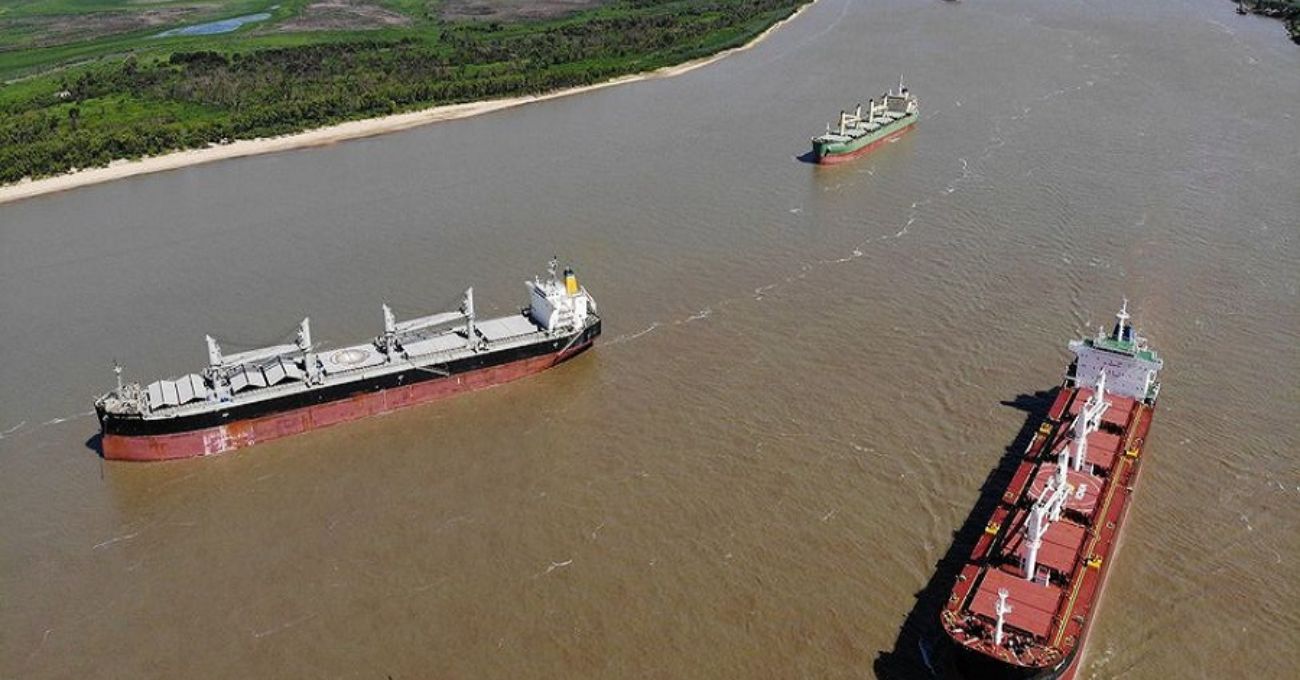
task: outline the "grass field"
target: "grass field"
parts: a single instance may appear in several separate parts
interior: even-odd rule
[[[0,81],[8,81],[72,64],[130,54],[144,57],[177,51],[210,50],[240,51],[381,37],[436,38],[439,26],[446,22],[468,21],[497,22],[543,21],[611,4],[611,0],[14,0],[0,4]],[[157,38],[162,31],[259,13],[270,13],[270,17],[218,35]]]
[[[810,0],[227,0],[21,0],[0,7],[0,183],[228,141],[278,135],[335,123],[454,103],[545,92],[680,63],[742,44]],[[159,36],[162,31],[236,17],[264,15],[222,34]]]
[[[239,51],[337,41],[385,30],[403,35],[420,35],[433,28],[440,3],[411,0],[18,0],[0,5],[0,80],[11,80],[71,64],[129,54],[144,57],[180,51],[207,49]],[[154,37],[166,30],[263,12],[272,15],[264,21],[247,24],[232,32],[215,35]]]

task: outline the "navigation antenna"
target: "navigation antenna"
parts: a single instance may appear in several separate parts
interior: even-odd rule
[[[1115,340],[1122,341],[1126,340],[1128,326],[1128,322],[1131,317],[1127,311],[1127,306],[1128,300],[1124,297],[1121,309],[1116,315],[1117,321],[1116,327]]]
[[[114,360],[114,371],[116,379],[116,388],[119,393],[122,391],[123,387],[122,373],[123,371],[122,367],[116,358]]]
[[[548,264],[548,271],[553,281],[558,281],[558,276],[557,272],[558,266],[558,256],[553,255]]]
[[[1004,636],[1003,629],[1005,616],[1012,612],[1012,607],[1007,603],[1008,591],[1005,587],[998,590],[998,600],[995,607],[997,618],[995,632],[995,644],[1001,645]]]

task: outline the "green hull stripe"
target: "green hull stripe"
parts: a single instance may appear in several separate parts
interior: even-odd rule
[[[906,117],[894,123],[882,127],[878,130],[847,142],[833,142],[829,143],[814,139],[814,151],[817,157],[851,154],[876,141],[916,123],[917,115],[911,114]]]

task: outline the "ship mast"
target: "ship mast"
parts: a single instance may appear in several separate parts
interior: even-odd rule
[[[210,368],[217,370],[242,364],[250,364],[300,351],[306,351],[310,346],[310,325],[309,318],[305,318],[300,324],[295,342],[265,347],[229,355],[223,353],[217,341],[210,335],[205,336],[208,348]]]
[[[1041,501],[1034,505],[1030,512],[1025,531],[1028,544],[1028,549],[1023,562],[1026,580],[1033,581],[1036,570],[1038,553],[1042,543],[1042,539],[1048,528],[1044,521],[1043,512]]]
[[[473,288],[471,287],[466,290],[462,310],[466,320],[467,342],[468,349],[476,350],[479,345],[476,333]]]
[[[382,303],[382,307],[384,319],[383,349],[390,362],[394,353],[395,347],[396,325],[395,317],[390,307],[386,303]]]
[[[207,344],[209,359],[209,366],[213,369],[219,369],[223,364],[223,359],[221,350],[216,340],[211,335],[205,335],[205,339]]]
[[[386,304],[382,305],[384,317],[384,333],[375,342],[384,351],[390,361],[394,360],[400,336],[413,333],[425,329],[465,320],[467,324],[467,333],[471,347],[476,346],[474,339],[476,331],[474,322],[473,289],[469,288],[465,292],[461,306],[455,311],[435,314],[398,322],[391,308]]]
[[[1105,385],[1106,373],[1103,371],[1098,378],[1095,391],[1085,403],[1081,412],[1076,418],[1074,426],[1074,435],[1076,442],[1076,449],[1072,468],[1080,471],[1086,458],[1087,437],[1099,429],[1102,416],[1109,406],[1105,399]]]
[[[1125,298],[1120,311],[1115,314],[1117,320],[1112,338],[1117,341],[1127,341],[1131,333],[1131,326],[1127,323],[1131,317],[1127,311],[1127,298]]]
[[[301,323],[297,340],[304,353],[303,361],[309,383],[319,383],[320,373],[313,347],[310,325],[310,318],[306,317]]]
[[[995,610],[997,617],[995,632],[995,644],[1001,645],[1004,634],[1004,620],[1006,615],[1012,613],[1013,607],[1006,602],[1009,594],[1007,588],[1000,588],[998,591],[998,599],[995,606]]]

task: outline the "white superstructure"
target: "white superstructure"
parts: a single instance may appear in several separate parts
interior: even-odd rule
[[[557,275],[558,260],[552,259],[549,266],[550,279],[544,280],[537,278],[524,284],[530,290],[531,301],[528,313],[532,320],[545,330],[552,332],[559,330],[582,328],[589,315],[596,313],[595,301],[578,282],[572,268],[566,268],[562,278]]]
[[[1144,401],[1154,401],[1159,389],[1158,374],[1164,363],[1129,323],[1126,299],[1121,309],[1116,315],[1117,321],[1109,337],[1100,327],[1095,338],[1071,341],[1068,348],[1077,355],[1074,377],[1076,385],[1091,386],[1102,383],[1108,393]]]

